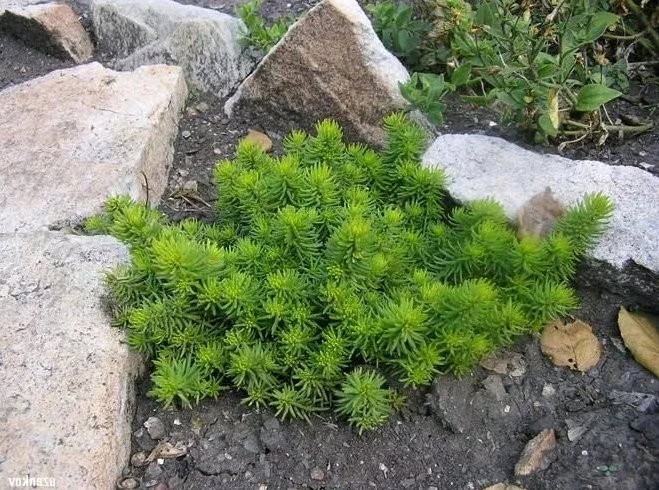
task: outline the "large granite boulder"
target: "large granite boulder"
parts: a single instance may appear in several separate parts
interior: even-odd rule
[[[130,454],[131,423],[135,406],[134,382],[144,363],[126,345],[123,332],[111,327],[103,305],[102,271],[128,260],[127,248],[108,236],[84,237],[51,232],[31,233],[0,234],[0,400],[0,428],[0,478],[3,488],[43,486],[70,489],[113,490]]]
[[[162,65],[143,67],[131,72],[116,72],[94,63],[60,71],[0,91],[0,226],[0,232],[30,231],[77,223],[83,218],[99,211],[107,195],[128,194],[136,200],[157,203],[165,188],[173,156],[173,143],[178,132],[178,119],[187,98],[187,88],[180,68]]]
[[[608,230],[590,255],[580,275],[580,279],[620,294],[633,301],[655,310],[659,308],[659,178],[641,169],[624,166],[614,166],[595,161],[576,161],[554,155],[543,155],[526,150],[499,138],[476,135],[443,135],[438,137],[423,155],[424,165],[444,168],[449,180],[448,191],[458,203],[488,197],[496,198],[512,221],[522,206],[532,197],[542,192],[549,186],[557,199],[564,205],[575,204],[585,193],[600,192],[610,197],[616,206]]]
[[[250,51],[238,43],[244,26],[239,19],[213,10],[180,4],[171,0],[93,0],[91,7],[94,27],[99,49],[103,52],[117,59],[112,66],[120,70],[132,70],[139,66],[162,63],[182,66],[188,85],[202,91],[212,92],[221,97],[227,95],[249,74],[255,63],[254,58],[249,55]]]
[[[318,119],[331,118],[340,122],[348,140],[360,141],[379,147],[384,141],[384,134],[381,128],[383,116],[404,107],[406,102],[399,93],[398,82],[405,82],[409,77],[407,71],[397,59],[385,49],[375,33],[368,18],[355,0],[324,0],[309,11],[291,27],[282,39],[265,57],[224,106],[228,116],[238,110],[246,110],[251,113],[262,114],[266,120],[281,121],[284,130],[291,126],[303,127],[310,130]]]
[[[35,48],[52,55],[79,63],[87,62],[93,56],[93,45],[87,33],[78,20],[78,17],[68,5],[53,3],[44,3],[42,4],[9,4],[4,8],[0,5],[0,32],[6,32]]]

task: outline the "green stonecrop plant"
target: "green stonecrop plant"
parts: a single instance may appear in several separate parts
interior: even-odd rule
[[[361,432],[380,426],[403,397],[387,386],[385,375],[409,387],[427,387],[438,373],[465,373],[486,353],[571,311],[577,302],[568,284],[578,260],[601,234],[612,209],[609,199],[593,193],[569,210],[546,239],[515,236],[501,207],[493,200],[477,200],[464,207],[444,208],[444,172],[419,165],[425,134],[400,113],[384,118],[388,144],[380,153],[359,144],[344,144],[340,125],[328,120],[317,123],[315,136],[296,130],[285,138],[283,156],[271,157],[247,140],[239,142],[234,159],[217,162],[213,176],[217,188],[216,221],[211,224],[190,220],[169,224],[162,214],[121,196],[108,199],[103,213],[86,221],[87,230],[112,234],[131,247],[131,263],[108,273],[105,279],[111,293],[114,324],[126,330],[129,345],[153,359],[151,395],[166,405],[177,403],[187,406],[230,386],[244,393],[243,403],[256,407],[271,406],[279,417],[309,420],[318,411],[335,409]]]

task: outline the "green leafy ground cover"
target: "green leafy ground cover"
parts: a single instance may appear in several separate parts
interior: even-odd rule
[[[602,144],[610,133],[639,133],[653,128],[651,123],[628,126],[611,120],[605,109],[606,104],[622,95],[629,87],[629,59],[632,54],[641,61],[656,58],[659,38],[648,16],[659,16],[655,6],[644,3],[646,14],[633,1],[583,0],[544,2],[529,0],[490,0],[479,2],[460,0],[414,0],[407,2],[384,0],[368,6],[373,18],[373,26],[386,47],[400,58],[413,73],[409,82],[401,85],[401,92],[411,105],[424,111],[433,122],[442,125],[445,111],[444,96],[459,90],[464,101],[490,107],[499,113],[504,122],[513,122],[525,132],[533,133],[537,143],[558,136],[565,142],[595,135]]]
[[[613,206],[602,194],[587,195],[560,220],[547,238],[518,237],[498,204],[492,200],[473,201],[466,207],[444,208],[444,173],[419,165],[425,134],[399,113],[385,118],[387,145],[380,154],[359,144],[344,144],[340,127],[332,121],[318,122],[315,137],[296,130],[285,139],[282,157],[268,156],[247,139],[238,144],[234,159],[218,162],[213,175],[217,189],[216,221],[209,225],[192,219],[170,224],[162,214],[121,196],[108,199],[103,213],[87,220],[87,230],[112,234],[130,246],[132,262],[107,274],[115,326],[126,329],[129,345],[153,359],[151,395],[167,405],[179,402],[185,405],[217,395],[229,385],[245,394],[244,404],[273,407],[278,416],[307,419],[315,412],[332,409],[344,416],[361,432],[381,425],[401,399],[386,378],[414,387],[427,386],[437,373],[464,373],[484,354],[569,312],[578,302],[568,284],[577,262],[602,232]]]

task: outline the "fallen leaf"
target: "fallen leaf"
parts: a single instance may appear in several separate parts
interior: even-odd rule
[[[498,483],[496,484],[488,487],[482,490],[524,490],[523,488],[510,484]]]
[[[246,137],[244,138],[255,143],[263,150],[261,151],[268,152],[272,147],[272,142],[270,138],[265,134],[259,131],[253,129],[249,129]]]
[[[599,342],[593,333],[591,326],[579,320],[566,324],[559,320],[555,320],[544,328],[541,338],[541,351],[557,366],[567,366],[574,370],[585,372],[597,364],[601,354],[601,350]]]
[[[558,98],[556,89],[551,89],[548,93],[548,112],[550,120],[554,129],[558,129],[560,122],[559,109]]]
[[[555,434],[553,429],[545,429],[527,443],[514,470],[515,475],[528,475],[539,470],[543,470],[547,469],[555,457],[555,451],[556,443]]]
[[[638,313],[631,313],[621,306],[618,318],[618,323],[624,343],[638,363],[646,368],[659,378],[659,333],[653,324],[650,316]]]
[[[184,442],[180,441],[173,445],[169,442],[161,441],[151,452],[144,462],[149,463],[159,458],[179,458],[187,453],[187,446]]]
[[[555,222],[565,214],[565,207],[554,197],[550,187],[548,187],[542,192],[537,194],[528,200],[520,209],[517,214],[518,230],[518,236],[524,236],[543,237],[549,234]]]

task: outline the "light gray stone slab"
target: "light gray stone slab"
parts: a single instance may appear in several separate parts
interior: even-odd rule
[[[449,180],[448,192],[460,202],[492,196],[500,203],[511,220],[526,201],[550,186],[555,197],[565,205],[575,204],[585,193],[600,192],[614,200],[615,208],[608,232],[592,252],[593,257],[621,268],[629,258],[652,271],[659,271],[659,179],[648,172],[633,167],[608,165],[598,161],[577,161],[554,155],[543,155],[526,150],[499,138],[477,135],[441,135],[426,151],[422,159],[426,165],[444,167]]]
[[[0,232],[31,231],[69,223],[77,223],[83,218],[99,211],[106,197],[115,194],[127,194],[139,201],[149,200],[151,204],[157,203],[166,186],[169,168],[173,159],[173,143],[178,131],[178,119],[187,98],[187,88],[180,68],[162,65],[142,67],[132,72],[117,72],[104,68],[98,62],[48,74],[0,92],[0,226]]]
[[[447,135],[438,137],[421,158],[426,166],[444,168],[448,178],[448,191],[453,198],[462,203],[475,199],[491,197],[501,203],[508,217],[513,220],[524,203],[549,185],[555,197],[565,205],[574,204],[587,193],[600,192],[610,197],[615,205],[609,229],[592,252],[590,258],[601,264],[608,264],[618,275],[607,275],[609,281],[634,285],[650,300],[654,295],[655,308],[659,307],[657,301],[659,284],[655,279],[659,273],[659,179],[648,172],[634,167],[609,165],[595,161],[577,161],[554,155],[543,155],[526,150],[499,138],[477,135]]]
[[[19,8],[37,4],[44,3],[44,0],[0,0],[0,15],[2,15],[6,9],[11,8]]]
[[[131,425],[134,408],[134,379],[141,367],[141,362],[123,341],[123,332],[112,328],[102,305],[102,271],[128,259],[126,248],[114,239],[106,236],[86,237],[50,232],[0,234],[0,407],[0,481],[7,489],[11,478],[40,477],[49,485],[53,481],[56,488],[112,490],[129,456]]]
[[[225,105],[225,112],[230,116],[237,110],[247,110],[253,113],[265,113],[270,119],[296,123],[310,131],[318,120],[330,118],[340,122],[348,139],[378,146],[383,144],[382,118],[389,113],[402,109],[406,103],[399,91],[398,82],[404,82],[410,77],[402,64],[384,48],[373,29],[369,20],[355,0],[324,0],[309,11],[292,26],[281,40],[266,56]]]
[[[20,39],[26,44],[35,48],[64,59],[80,63],[88,61],[93,56],[93,45],[88,34],[80,23],[77,16],[69,5],[51,2],[34,5],[17,6],[9,6],[4,13],[0,10],[0,31],[8,32],[15,37]]]
[[[91,8],[96,37],[100,49],[118,59],[112,67],[123,70],[129,70],[144,65],[162,63],[177,65],[183,68],[187,82],[190,86],[202,91],[212,92],[222,97],[231,92],[249,73],[255,64],[255,60],[250,54],[250,50],[238,43],[244,28],[242,21],[229,15],[212,10],[189,5],[183,5],[171,0],[93,0]]]

